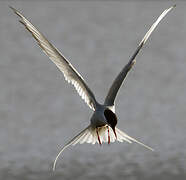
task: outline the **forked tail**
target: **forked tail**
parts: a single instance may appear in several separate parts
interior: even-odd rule
[[[75,145],[79,143],[79,144],[88,143],[94,144],[97,143],[102,144],[100,143],[106,142],[110,143],[111,142],[115,142],[116,140],[120,142],[124,142],[125,141],[129,143],[135,142],[139,144],[152,151],[154,151],[152,148],[144,144],[129,136],[125,133],[117,128],[115,128],[117,136],[117,140],[112,128],[111,128],[107,125],[100,127],[96,128],[92,128],[90,125],[82,131],[65,145],[57,155],[53,164],[53,171],[55,170],[57,161],[59,157],[65,149],[71,145]],[[98,139],[97,133],[98,131],[99,137]],[[109,132],[108,130],[109,128]]]

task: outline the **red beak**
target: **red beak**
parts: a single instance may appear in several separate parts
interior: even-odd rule
[[[117,140],[117,135],[115,129],[115,127],[113,128],[112,129],[115,135],[115,136]]]

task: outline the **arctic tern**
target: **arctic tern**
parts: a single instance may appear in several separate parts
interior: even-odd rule
[[[104,142],[110,143],[116,140],[120,142],[125,141],[129,143],[135,142],[143,146],[148,149],[153,150],[152,148],[144,144],[129,136],[125,133],[117,128],[116,129],[116,125],[118,120],[115,111],[115,99],[119,89],[131,68],[132,68],[136,61],[136,57],[139,52],[142,48],[151,34],[159,23],[165,16],[168,12],[172,10],[175,5],[171,7],[163,11],[163,12],[154,23],[150,28],[141,41],[137,47],[136,51],[134,53],[131,57],[129,61],[120,72],[112,84],[107,95],[103,104],[98,103],[94,95],[83,78],[66,58],[47,40],[45,36],[36,29],[21,13],[14,8],[10,7],[14,12],[16,14],[20,17],[20,21],[36,40],[41,48],[50,59],[59,69],[64,75],[66,81],[74,86],[80,96],[93,111],[93,114],[90,120],[90,125],[69,141],[62,149],[57,155],[53,165],[53,170],[55,170],[57,160],[62,152],[70,145],[75,145],[78,143],[82,144],[86,142],[87,143],[93,143],[91,144],[99,143],[100,145]]]

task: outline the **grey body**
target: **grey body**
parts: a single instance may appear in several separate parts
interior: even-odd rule
[[[114,108],[115,110],[114,106],[112,106],[102,105],[97,103],[96,109],[95,110],[90,120],[91,122],[91,126],[95,128],[98,127],[104,126],[104,125],[108,124],[108,121],[105,116],[104,113],[105,110],[108,109],[114,113],[115,113]]]
[[[104,112],[106,108],[104,105],[97,104],[96,110],[94,112],[90,120],[91,122],[91,126],[94,128],[103,126],[107,124],[107,121],[104,115]]]
[[[83,143],[85,142],[95,144],[96,140],[95,139],[95,131],[100,134],[100,138],[101,136],[103,142],[109,141],[113,142],[117,140],[121,142],[126,141],[131,143],[132,141],[138,143],[151,150],[153,149],[149,147],[129,136],[125,133],[115,127],[117,123],[117,118],[115,114],[115,99],[118,92],[122,84],[128,73],[135,63],[136,62],[135,58],[144,45],[151,34],[158,24],[163,18],[174,6],[172,6],[164,11],[158,18],[145,35],[134,53],[131,57],[129,61],[120,72],[112,84],[106,97],[103,105],[99,104],[96,99],[93,93],[88,86],[85,81],[68,60],[45,38],[45,36],[36,29],[20,12],[15,9],[11,7],[15,13],[21,18],[20,22],[24,25],[27,30],[31,33],[38,43],[39,45],[45,53],[64,75],[65,79],[69,83],[70,83],[74,86],[78,93],[87,104],[94,112],[90,120],[90,125],[81,132],[65,145],[63,149],[60,151],[55,160],[53,168],[54,170],[58,158],[65,148],[66,148],[70,145],[74,145],[78,143]],[[105,139],[105,131],[108,130],[108,139]],[[109,133],[109,126],[114,131]],[[101,145],[100,140],[98,135],[99,142]]]

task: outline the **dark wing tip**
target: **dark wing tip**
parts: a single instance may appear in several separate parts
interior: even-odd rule
[[[15,9],[11,6],[9,4],[8,7],[12,9],[13,10]]]
[[[9,4],[9,8],[13,10],[15,14],[16,12],[17,14],[17,10],[11,6]]]
[[[11,8],[15,14],[22,18],[21,15],[21,13],[11,6],[9,6],[10,10]]]

